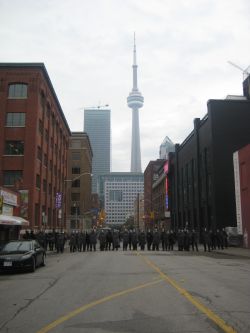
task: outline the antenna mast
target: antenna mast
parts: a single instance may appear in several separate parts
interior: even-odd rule
[[[228,61],[229,64],[238,69],[242,72],[243,76],[243,81],[250,75],[249,68],[250,70],[250,65],[245,69],[244,69],[236,64],[230,61]]]

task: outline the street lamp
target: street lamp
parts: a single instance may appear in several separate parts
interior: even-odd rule
[[[93,174],[88,172],[85,172],[72,179],[65,179],[64,182],[72,182],[76,180],[85,175],[90,175],[92,178]]]
[[[74,205],[75,209],[75,229],[77,229],[78,222],[77,224],[78,221],[77,220],[77,210],[78,208],[75,201]]]

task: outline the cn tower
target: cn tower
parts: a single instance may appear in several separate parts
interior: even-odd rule
[[[140,140],[139,117],[139,108],[143,107],[144,98],[138,89],[137,82],[137,69],[136,56],[136,52],[135,33],[134,35],[134,39],[133,62],[133,86],[132,90],[127,98],[128,107],[132,109],[132,132],[131,155],[131,167],[130,172],[137,172],[142,173],[141,166],[141,159]]]

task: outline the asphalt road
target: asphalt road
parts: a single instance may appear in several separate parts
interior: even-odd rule
[[[0,332],[12,333],[79,332],[87,333],[124,332],[152,333],[185,332],[250,332],[250,259],[238,256],[199,253],[157,252],[119,252],[68,253],[48,255],[46,267],[38,268],[35,273],[15,274],[8,274],[0,275]]]

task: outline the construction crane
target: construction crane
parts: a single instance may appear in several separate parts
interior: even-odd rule
[[[89,106],[85,107],[77,108],[77,110],[92,109],[97,110],[95,109],[100,109],[109,107],[109,104],[102,105],[98,104],[97,106]]]
[[[243,75],[243,80],[244,82],[245,78],[249,76],[250,74],[250,65],[245,69],[244,69],[236,64],[230,61],[228,61],[228,63],[241,71]]]

